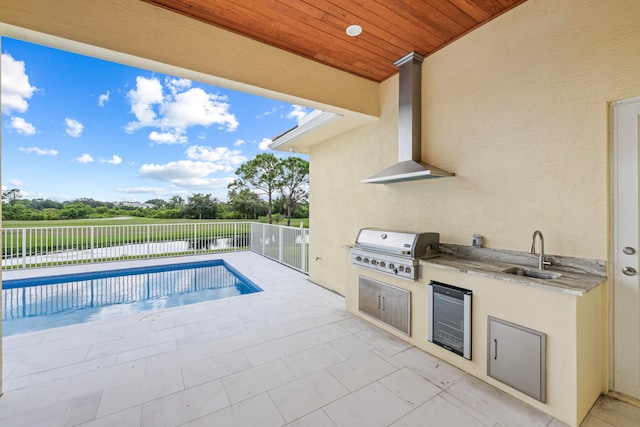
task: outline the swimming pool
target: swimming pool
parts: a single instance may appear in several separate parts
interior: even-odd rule
[[[116,270],[3,281],[2,304],[3,336],[100,319],[112,316],[166,308],[263,291],[259,287],[222,260],[209,261]]]

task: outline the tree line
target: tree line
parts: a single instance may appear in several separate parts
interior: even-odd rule
[[[2,220],[45,220],[99,218],[106,218],[122,216],[134,216],[167,219],[264,219],[269,223],[286,217],[288,226],[292,218],[307,218],[309,214],[308,195],[309,173],[308,161],[295,157],[279,159],[272,154],[264,153],[259,155],[239,167],[236,172],[237,178],[228,187],[228,201],[221,201],[210,194],[196,193],[186,198],[176,195],[166,200],[160,198],[147,200],[144,204],[109,202],[98,201],[91,198],[83,198],[61,202],[48,199],[26,199],[19,188],[8,189],[2,192]]]

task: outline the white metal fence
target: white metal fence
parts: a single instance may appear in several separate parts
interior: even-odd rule
[[[286,265],[303,272],[308,273],[309,233],[309,229],[292,227],[288,227],[257,223],[251,223],[251,232],[250,236],[251,250]]]
[[[29,268],[162,257],[245,250],[252,250],[308,274],[308,229],[245,222],[214,222],[210,223],[196,223],[136,225],[80,226],[2,229],[2,269]]]

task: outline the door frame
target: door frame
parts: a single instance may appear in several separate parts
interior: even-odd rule
[[[619,149],[617,127],[618,122],[615,107],[627,104],[640,103],[640,96],[609,102],[609,135],[610,147],[608,151],[610,155],[609,164],[609,188],[610,192],[609,199],[610,222],[609,255],[609,261],[607,265],[607,272],[609,287],[609,297],[608,312],[609,326],[608,330],[609,336],[609,393],[620,397],[624,400],[636,400],[631,397],[621,393],[616,388],[616,307],[615,302],[616,282],[620,274],[618,264],[619,255],[617,250],[618,244],[618,224],[617,220],[619,193],[618,195],[617,164]],[[640,177],[640,156],[637,161],[638,173]],[[640,153],[640,142],[637,147]],[[639,202],[639,213],[640,217],[640,199]],[[640,247],[636,249],[640,252]]]

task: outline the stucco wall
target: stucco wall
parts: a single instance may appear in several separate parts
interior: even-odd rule
[[[577,413],[585,416],[590,409],[594,399],[603,391],[608,391],[608,344],[607,326],[608,306],[605,302],[609,286],[601,286],[586,296],[577,299],[577,354],[578,358],[577,369],[577,390],[582,398],[578,400]],[[593,375],[598,371],[602,375]]]
[[[440,232],[442,242],[470,245],[473,233],[481,233],[488,248],[527,251],[534,229],[544,232],[546,253],[607,261],[609,236],[609,102],[640,95],[640,32],[636,31],[640,13],[640,2],[617,0],[605,3],[595,0],[569,1],[531,0],[427,58],[423,65],[422,108],[423,161],[456,173],[456,177],[385,185],[360,184],[361,180],[393,164],[397,155],[397,75],[380,85],[381,116],[379,121],[311,148],[311,280],[347,296],[347,309],[357,313],[357,273],[342,245],[352,244],[359,228],[371,226],[407,230]],[[500,297],[504,308],[484,309],[473,327],[483,328],[489,314],[545,332],[550,336],[548,379],[549,402],[545,406],[515,393],[522,399],[573,425],[580,422],[599,394],[608,388],[608,286],[572,301],[528,290],[512,289],[506,294],[485,282],[474,297],[484,301]],[[409,341],[486,380],[484,347],[471,363],[424,343],[424,336],[415,328]],[[424,299],[425,279],[412,288],[412,300]],[[414,310],[412,323],[426,325],[426,311]],[[456,278],[456,285],[475,288],[478,282]],[[515,302],[530,296],[535,304],[520,306]],[[473,334],[482,343],[486,337],[485,331]]]
[[[608,102],[640,95],[640,33],[636,28],[640,13],[640,2],[616,0],[604,4],[597,0],[570,1],[530,0],[424,60],[423,67],[423,161],[456,173],[456,177],[385,185],[359,184],[361,180],[392,164],[397,156],[397,75],[380,85],[381,119],[377,122],[311,148],[311,226],[314,236],[312,252],[311,279],[339,292],[345,293],[344,273],[349,261],[341,245],[352,243],[359,228],[366,226],[440,232],[442,242],[470,244],[473,232],[482,234],[487,247],[527,251],[534,229],[544,232],[546,253],[605,260],[608,248]]]

